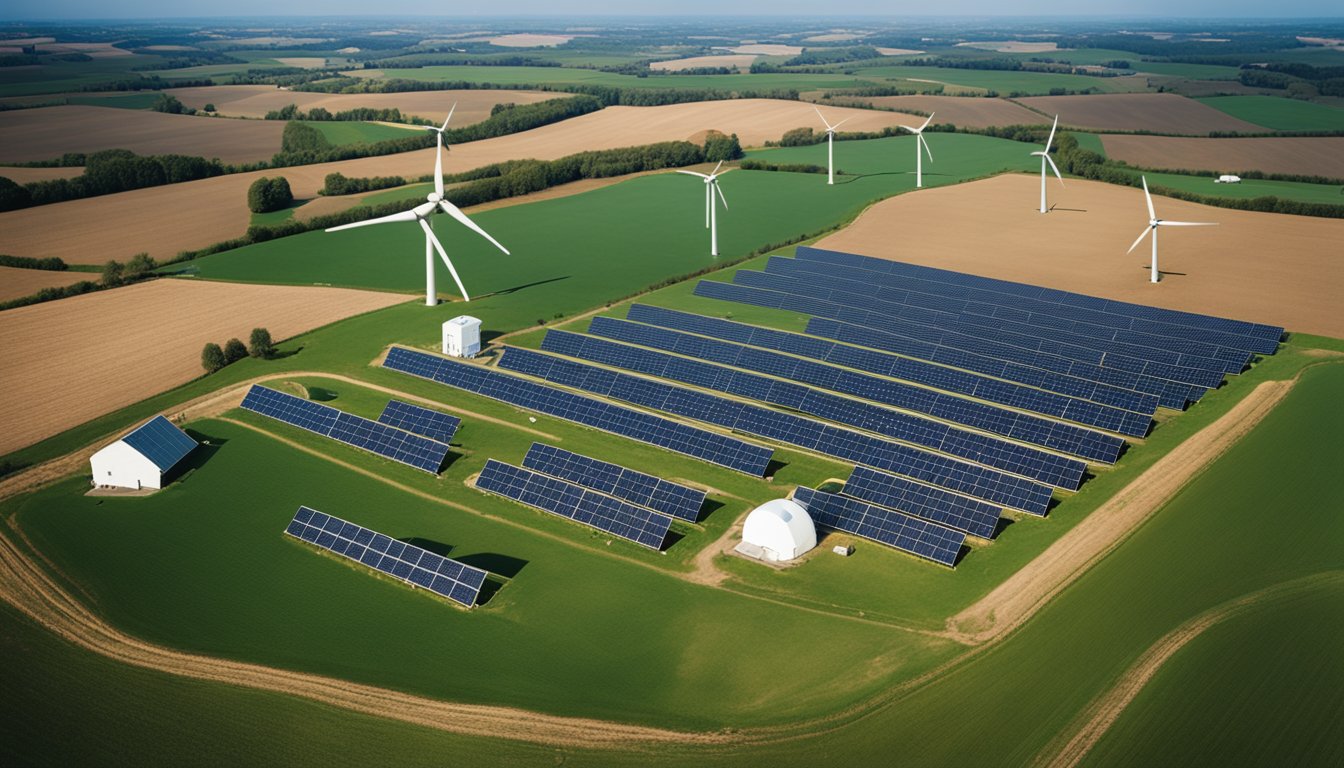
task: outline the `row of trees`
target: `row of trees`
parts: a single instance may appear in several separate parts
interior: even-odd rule
[[[83,157],[85,170],[81,176],[69,179],[53,179],[20,185],[0,176],[0,210],[11,210],[128,190],[190,181],[224,174],[228,171],[221,162],[194,156],[172,155],[139,156],[129,150],[113,149],[91,153]]]
[[[251,331],[250,348],[237,338],[230,338],[224,346],[211,342],[204,346],[201,358],[202,366],[208,374],[212,374],[233,363],[248,357],[263,359],[271,359],[275,354],[275,348],[268,330],[264,328],[256,328]]]
[[[376,177],[347,177],[337,171],[324,177],[324,185],[318,194],[326,196],[335,196],[353,194],[406,185],[408,180],[400,176]]]
[[[333,113],[322,107],[314,107],[305,112],[292,103],[280,109],[267,112],[264,119],[269,120],[303,120],[320,122],[333,121],[379,121],[427,125],[431,122],[415,116],[405,115],[397,108],[381,108],[359,107]]]
[[[599,99],[604,106],[655,106],[680,103],[735,99],[770,99],[799,100],[799,92],[795,89],[737,89],[628,88],[590,84],[524,83],[506,85],[473,81],[450,81],[428,82],[397,78],[382,80],[364,78],[330,77],[296,86],[296,90],[330,93],[384,93],[450,90],[532,90],[590,95]]]
[[[157,264],[147,253],[140,253],[124,263],[112,260],[103,264],[99,281],[85,280],[68,285],[42,288],[34,294],[0,302],[0,310],[4,310],[83,294],[103,289],[121,286],[152,277]],[[58,271],[68,270],[68,266],[58,258],[38,259],[0,255],[0,266],[10,266]]]

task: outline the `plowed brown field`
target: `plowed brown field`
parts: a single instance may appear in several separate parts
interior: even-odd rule
[[[933,114],[935,123],[949,123],[959,126],[979,128],[995,126],[1044,124],[1050,121],[1045,117],[1010,101],[998,98],[973,98],[927,95],[872,97],[861,100],[875,106],[905,111],[913,109],[916,113]]]
[[[140,154],[176,154],[197,155],[229,162],[249,162],[268,158],[280,150],[284,123],[277,121],[241,121],[94,106],[57,106],[0,112],[0,162],[21,162],[57,158],[67,152],[89,152],[114,148],[127,149]]]
[[[1157,306],[1279,325],[1291,330],[1344,338],[1344,314],[1339,309],[1344,290],[1344,260],[1339,257],[1344,237],[1344,221],[1214,208],[1168,198],[1154,198],[1158,216],[1174,220],[1218,222],[1220,227],[1162,230],[1159,267],[1166,273],[1159,285],[1148,282],[1149,253],[1146,242],[1129,255],[1126,251],[1148,221],[1141,190],[1070,178],[1066,189],[1051,188],[1052,213],[1038,214],[1039,177],[1011,174],[971,183],[901,195],[872,206],[846,229],[821,241],[818,246]]]
[[[292,104],[305,111],[317,107],[324,108],[333,113],[357,108],[398,109],[404,114],[442,122],[452,104],[458,104],[452,120],[452,126],[461,127],[485,120],[496,103],[528,104],[560,97],[565,94],[525,91],[495,90],[463,90],[364,94],[330,94],[282,90],[273,86],[261,85],[236,85],[170,89],[166,91],[190,107],[201,109],[207,104],[213,104],[220,114],[239,117],[262,118],[268,113]]]
[[[55,271],[6,267],[0,266],[0,301],[6,301],[30,295],[43,288],[69,285],[84,280],[98,281],[99,275],[85,272]]]
[[[1137,166],[1164,169],[1188,169],[1218,171],[1232,173],[1250,170],[1272,173],[1297,174],[1344,178],[1344,137],[1205,138],[1117,135],[1104,135],[1102,141],[1108,156]]]
[[[1020,98],[1017,102],[1049,115],[1060,115],[1060,125],[1091,130],[1144,131],[1163,133],[1204,134],[1215,131],[1230,131],[1265,133],[1268,129],[1236,118],[1192,99],[1172,93],[1129,93],[1062,96],[1047,96]]]
[[[253,327],[267,327],[277,341],[350,316],[407,301],[406,295],[317,287],[256,286],[177,280],[157,281],[1,312],[0,320],[0,392],[0,454],[7,453],[201,376],[200,355],[205,342],[222,343],[233,336],[246,340]]]

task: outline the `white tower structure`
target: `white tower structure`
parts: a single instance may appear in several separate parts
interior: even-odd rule
[[[481,321],[474,317],[462,315],[444,322],[442,328],[442,352],[447,355],[462,358],[471,358],[480,352],[480,329]]]

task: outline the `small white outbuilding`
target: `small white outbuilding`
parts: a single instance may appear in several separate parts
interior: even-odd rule
[[[815,547],[817,543],[815,526],[805,508],[791,499],[776,499],[759,506],[748,515],[743,525],[743,541],[735,548],[739,553],[770,562],[781,562],[793,560]]]
[[[1224,174],[1215,179],[1215,183],[1240,183],[1241,179],[1239,176],[1235,175]]]
[[[137,490],[162,488],[163,476],[195,448],[198,443],[160,414],[99,451],[91,457],[93,484],[97,486],[112,486]]]
[[[443,354],[461,358],[473,358],[480,350],[480,332],[481,320],[466,315],[453,318],[443,323],[442,330],[442,350]]]

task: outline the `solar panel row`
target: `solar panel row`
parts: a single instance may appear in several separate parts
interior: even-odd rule
[[[783,407],[953,455],[1072,490],[1077,488],[1086,469],[1085,462],[955,427],[923,417],[753,373],[579,334],[550,330],[542,343],[545,350],[724,392]],[[970,414],[979,404],[962,401],[969,408],[959,409],[959,403],[945,409],[956,415]],[[941,396],[928,390],[917,389],[920,406]],[[879,381],[868,389],[888,390],[904,386],[895,382]]]
[[[1002,510],[998,507],[859,465],[855,467],[843,489],[844,495],[916,516],[985,539],[993,539]]]
[[[671,518],[566,481],[490,459],[478,477],[476,484],[478,488],[512,499],[521,503],[598,529],[656,550],[662,550],[670,527]]]
[[[383,424],[346,413],[335,408],[253,384],[242,403],[243,408],[434,474],[443,466],[449,449],[448,445]]]
[[[671,420],[507,375],[478,365],[457,362],[400,347],[393,347],[383,363],[384,367],[413,375],[524,408],[647,443],[756,476],[764,476],[773,452],[768,448]]]
[[[120,439],[151,461],[160,470],[168,470],[197,447],[197,443],[163,416],[158,415]]]
[[[510,347],[500,363],[502,367],[610,397],[797,446],[845,460],[885,469],[982,499],[1036,514],[1045,514],[1051,494],[1050,487],[1028,479],[802,417],[661,382],[612,371],[527,350]]]
[[[855,499],[803,487],[795,489],[793,499],[804,507],[816,525],[845,532],[887,545],[953,568],[967,534],[914,517]]]
[[[427,589],[466,607],[474,606],[487,575],[485,571],[439,555],[360,526],[306,507],[302,505],[286,529],[286,534],[323,548],[412,585]]]
[[[391,400],[387,405],[377,421],[427,437],[446,444],[450,443],[461,423],[460,419],[440,412],[395,400]]]
[[[1004,379],[1063,396],[1058,406],[1047,405],[1047,401],[1032,401],[1044,412],[1126,434],[1135,434],[1134,427],[1119,428],[1130,412],[1140,416],[1136,423],[1146,432],[1150,417],[1159,405],[1157,396],[1077,377],[1022,365],[910,339],[905,340],[902,356],[820,340],[809,336],[635,303],[629,310],[628,318],[633,321],[780,351],[899,378],[908,365],[936,365],[956,373],[956,368],[989,376],[991,382]],[[1089,404],[1105,407],[1094,411],[1088,409]],[[967,386],[977,389],[983,386],[976,382]]]
[[[657,477],[541,443],[533,443],[523,461],[523,467],[596,490],[608,495],[660,513],[696,523],[705,501],[706,492],[667,481]]]
[[[859,266],[868,269],[1012,294],[1105,314],[1127,317],[1134,321],[1132,327],[1143,329],[1147,327],[1141,321],[1194,328],[1202,328],[1259,340],[1261,345],[1252,349],[1263,354],[1272,354],[1283,334],[1283,327],[1267,325],[1093,297],[1075,293],[933,268],[802,246],[797,249],[796,258]]]

